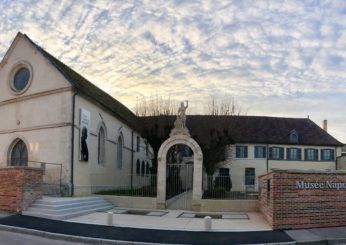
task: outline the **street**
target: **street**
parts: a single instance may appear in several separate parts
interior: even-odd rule
[[[54,240],[42,237],[18,233],[5,231],[0,231],[0,245],[76,245],[81,244],[83,243],[78,243],[59,240]]]

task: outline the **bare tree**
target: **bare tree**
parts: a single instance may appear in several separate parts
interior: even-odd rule
[[[211,98],[209,102],[205,105],[204,110],[206,115],[239,115],[243,114],[242,108],[235,102],[234,98],[226,99],[219,99]]]
[[[175,115],[177,111],[178,102],[174,100],[171,99],[171,97],[165,97],[157,95],[156,96],[152,96],[148,99],[138,99],[136,105],[134,109],[135,114],[138,116],[150,116],[169,115]]]

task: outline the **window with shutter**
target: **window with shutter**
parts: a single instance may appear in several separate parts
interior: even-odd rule
[[[264,146],[255,146],[255,158],[266,158],[266,147]]]
[[[295,148],[287,148],[287,152],[286,156],[287,160],[301,160],[301,149]]]
[[[273,160],[280,160],[284,159],[284,148],[280,147],[270,147],[269,150],[269,158]]]
[[[247,146],[236,146],[236,158],[247,158]]]
[[[318,151],[317,149],[309,148],[307,149],[305,149],[305,160],[310,161],[317,161],[318,159]]]

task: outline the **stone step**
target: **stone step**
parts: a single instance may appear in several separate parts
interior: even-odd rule
[[[55,214],[61,214],[78,212],[80,211],[93,209],[99,207],[110,206],[111,209],[112,207],[113,206],[107,203],[103,202],[101,203],[97,203],[86,205],[82,205],[70,207],[65,207],[60,209],[48,208],[49,209],[35,207],[31,207],[27,210],[29,211],[38,212],[38,213]]]
[[[42,199],[38,200],[30,206],[27,210],[21,214],[25,215],[46,218],[60,220],[67,219],[82,215],[88,214],[93,212],[110,210],[114,206],[108,202],[101,197],[92,197],[70,198],[59,198],[45,197]]]
[[[35,208],[50,209],[57,210],[69,208],[78,207],[88,205],[97,204],[101,204],[105,203],[105,200],[96,199],[96,200],[85,201],[81,202],[71,202],[73,203],[64,202],[63,204],[47,203],[38,203],[36,202],[29,207],[31,208]]]
[[[65,197],[61,198],[47,197],[43,197],[43,198],[36,201],[35,203],[39,204],[50,205],[50,204],[55,205],[63,204],[80,203],[85,201],[100,200],[100,198],[101,197]],[[101,199],[104,200],[102,197]]]
[[[50,219],[59,220],[64,220],[72,218],[79,216],[85,215],[90,213],[109,210],[113,208],[113,206],[107,206],[100,207],[88,210],[85,210],[77,212],[64,214],[50,214],[34,211],[32,211],[28,210],[23,212],[23,215],[38,217]]]

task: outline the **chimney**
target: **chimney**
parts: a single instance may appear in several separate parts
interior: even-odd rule
[[[323,120],[323,131],[324,129],[327,133],[327,120]]]

